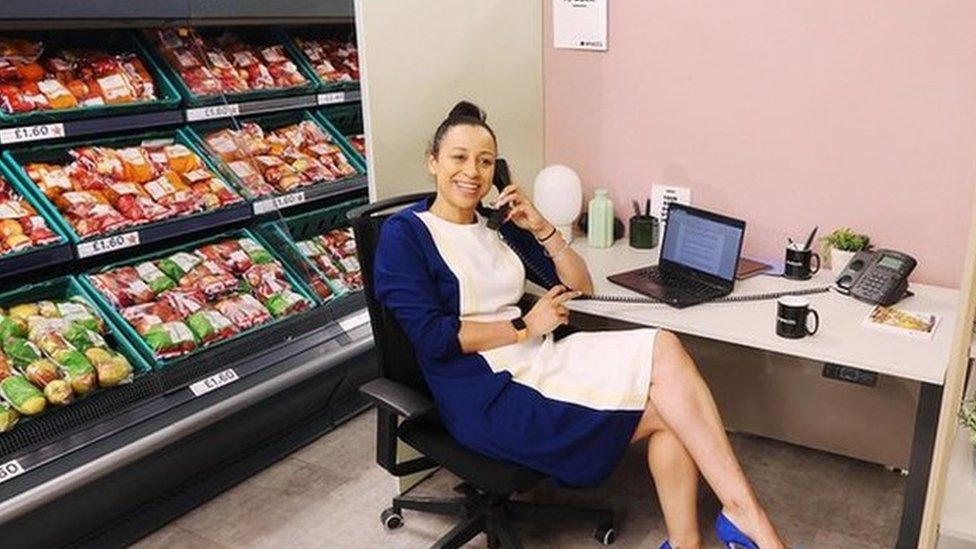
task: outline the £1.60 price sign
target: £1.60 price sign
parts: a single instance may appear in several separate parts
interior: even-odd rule
[[[239,380],[239,376],[233,368],[230,368],[191,384],[189,388],[193,395],[197,397],[201,396],[219,388]]]
[[[10,480],[24,473],[25,471],[23,467],[18,460],[11,460],[0,465],[0,483]]]
[[[0,130],[0,144],[8,144],[61,138],[65,136],[65,131],[64,124],[60,123],[54,123],[52,124],[46,124],[9,128]]]
[[[77,254],[79,258],[83,258],[112,252],[118,250],[135,246],[140,244],[140,237],[138,231],[114,235],[88,242],[84,242],[77,245]]]
[[[240,114],[240,104],[224,104],[205,107],[186,109],[186,119],[188,122],[237,116]]]

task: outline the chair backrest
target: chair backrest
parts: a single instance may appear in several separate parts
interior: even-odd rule
[[[415,356],[412,345],[392,313],[380,305],[375,294],[373,280],[375,257],[383,222],[399,209],[425,199],[432,197],[434,193],[419,193],[384,200],[352,209],[347,214],[355,234],[360,265],[362,270],[365,296],[370,316],[375,345],[380,359],[380,372],[381,376],[406,385],[427,395],[431,394]]]

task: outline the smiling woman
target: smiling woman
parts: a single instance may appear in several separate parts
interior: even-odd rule
[[[593,290],[586,265],[515,183],[504,188],[492,206],[509,210],[498,231],[489,228],[478,207],[491,188],[497,159],[497,141],[481,110],[471,103],[460,102],[437,128],[428,150],[427,167],[436,180],[437,195],[392,215],[382,227],[373,276],[377,300],[393,314],[410,340],[446,428],[459,443],[478,453],[528,466],[570,486],[594,486],[610,474],[631,442],[648,439],[648,462],[654,474],[672,542],[681,548],[701,546],[695,507],[699,465],[724,505],[718,524],[721,539],[754,549],[753,537],[764,549],[783,546],[735,460],[710,392],[677,337],[654,329],[573,333],[557,340],[553,330],[570,322],[565,302]],[[523,316],[518,304],[524,293],[527,270],[523,261],[533,264],[529,277],[559,281]]]

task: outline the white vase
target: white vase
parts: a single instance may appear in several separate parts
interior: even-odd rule
[[[846,251],[834,248],[830,248],[830,261],[831,269],[835,276],[839,276],[840,274],[854,256],[856,252]]]
[[[545,168],[535,177],[534,184],[533,202],[540,213],[545,217],[560,231],[567,242],[572,242],[572,225],[579,215],[582,205],[582,185],[579,176],[569,167],[562,165],[553,165]]]

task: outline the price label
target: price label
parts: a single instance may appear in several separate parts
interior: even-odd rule
[[[7,144],[61,138],[65,136],[65,131],[63,123],[48,124],[11,128],[0,130],[0,143]]]
[[[341,92],[335,92],[318,94],[317,99],[318,105],[327,105],[332,104],[341,103],[346,101],[346,93],[339,91]]]
[[[25,471],[23,467],[18,460],[12,460],[0,465],[0,483],[10,480],[24,473]]]
[[[198,397],[234,382],[238,380],[239,376],[233,368],[231,368],[208,377],[192,384],[189,387],[194,396]]]
[[[204,120],[230,117],[231,116],[236,116],[240,114],[240,104],[227,104],[187,109],[186,112],[186,120],[189,122]]]
[[[253,210],[255,215],[260,215],[277,209],[281,209],[303,203],[307,200],[303,191],[266,199],[254,203]]]
[[[83,258],[107,253],[118,250],[135,246],[140,244],[140,237],[138,232],[131,232],[111,236],[87,242],[81,243],[77,245],[77,253],[79,258]]]
[[[338,322],[341,328],[347,333],[356,328],[369,322],[370,318],[367,310],[362,311],[345,317]]]
[[[354,101],[359,101],[361,98],[361,92],[357,90],[353,91],[345,92],[345,101],[349,102]]]

